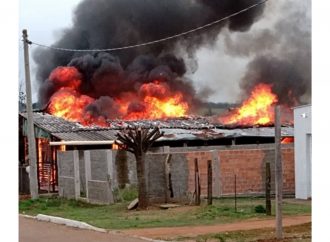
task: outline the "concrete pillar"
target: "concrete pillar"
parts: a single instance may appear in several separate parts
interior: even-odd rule
[[[114,181],[116,180],[115,177],[115,170],[113,166],[112,151],[113,150],[106,150],[107,164],[107,174],[109,186],[110,194],[109,192],[109,197],[110,203],[114,203],[114,199],[112,190]]]
[[[90,151],[84,151],[85,168],[85,172],[86,188],[86,196],[88,203],[89,201],[89,190],[88,183],[91,179],[91,166],[90,155]]]
[[[212,152],[211,150],[212,156],[212,164],[213,182],[213,196],[216,197],[220,197],[221,195],[221,187],[220,176],[221,178],[220,169],[220,160],[219,151],[215,150],[213,150]]]
[[[75,195],[75,199],[79,199],[80,195],[80,183],[79,166],[79,155],[78,150],[74,150],[73,152],[74,164],[74,177]]]

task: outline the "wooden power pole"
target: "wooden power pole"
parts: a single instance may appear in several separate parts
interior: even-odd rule
[[[282,169],[281,148],[281,123],[280,106],[277,105],[275,108],[275,180],[276,202],[276,235],[277,239],[282,239],[283,237],[282,216],[282,204],[283,184]]]
[[[30,188],[31,198],[36,199],[39,197],[38,192],[37,168],[36,148],[34,130],[32,105],[31,84],[30,76],[29,57],[29,51],[28,46],[29,42],[27,38],[28,37],[26,28],[23,31],[24,54],[25,72],[26,99],[27,117],[27,123],[28,145],[28,151],[30,171],[29,174]]]

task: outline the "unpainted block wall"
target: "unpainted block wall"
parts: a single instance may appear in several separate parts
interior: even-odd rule
[[[149,198],[153,201],[158,201],[162,202],[165,201],[166,182],[165,179],[165,161],[168,154],[155,154],[149,153],[146,157],[146,170],[147,184],[148,194]],[[188,165],[185,154],[181,154],[173,154],[169,162],[169,169],[171,176],[169,179],[170,185],[172,189],[172,194],[170,189],[168,192],[169,196],[169,201],[175,201],[182,200],[186,198],[186,194],[188,187],[188,177],[189,173],[187,164]]]
[[[172,157],[170,161],[170,173],[171,171],[170,183],[172,190],[172,196],[169,201],[174,200],[187,201],[187,197],[190,201],[195,189],[194,160],[198,159],[201,188],[201,195],[206,197],[207,191],[207,161],[212,159],[213,173],[213,196],[234,195],[234,178],[236,173],[236,183],[237,193],[242,195],[255,194],[264,194],[265,188],[265,165],[267,161],[271,163],[272,185],[273,193],[275,189],[274,148],[271,146],[243,145],[229,148],[221,147],[217,150],[212,151],[208,150],[185,150],[185,148],[170,150]],[[146,156],[146,176],[149,195],[150,199],[156,201],[165,201],[165,169],[164,162],[168,153],[148,153]],[[107,165],[107,150],[90,150],[91,164],[91,176],[92,180],[107,182],[107,173],[110,172],[111,183],[112,189],[116,189],[119,185],[118,180],[118,170],[117,151],[112,149],[112,166],[108,172]],[[74,197],[74,181],[73,156],[72,151],[59,152],[59,159],[65,162],[59,162],[59,185],[65,186],[65,191],[61,191],[68,197]],[[293,146],[282,145],[282,151],[283,173],[283,191],[287,194],[294,194],[295,189],[294,174],[294,151]],[[137,184],[135,156],[127,152],[127,176],[129,184]],[[90,195],[108,200],[99,192],[107,190],[106,195],[109,192],[105,186],[94,183],[90,185]],[[79,160],[81,183],[85,183],[85,171],[81,165],[84,158],[80,152]],[[81,191],[85,185],[80,184]]]
[[[58,151],[57,155],[58,157],[58,175],[59,191],[59,195],[63,197],[68,198],[70,199],[75,198],[75,191],[74,174],[73,151],[66,151],[64,152]]]
[[[272,191],[275,192],[275,180],[274,149],[245,149],[241,146],[239,149],[219,150],[217,152],[219,160],[220,172],[219,176],[220,182],[220,189],[221,195],[234,195],[234,187],[235,173],[236,175],[236,190],[237,194],[264,194],[265,188],[265,165],[266,161],[269,161],[271,165],[271,171]],[[212,159],[211,152],[200,151],[202,152],[190,152],[186,154],[189,170],[189,180],[188,191],[193,193],[195,188],[194,165],[194,158],[198,159],[201,187],[201,194],[202,196],[207,194],[207,161]],[[287,194],[294,194],[294,151],[292,147],[282,148],[283,178],[283,192]],[[217,174],[213,174],[213,185],[214,185]]]
[[[88,201],[92,203],[109,204],[113,203],[112,186],[116,179],[113,176],[113,168],[112,157],[113,155],[111,150],[92,150],[84,153],[85,159],[89,157],[90,165],[90,169],[89,173],[90,179],[88,182],[87,187]]]

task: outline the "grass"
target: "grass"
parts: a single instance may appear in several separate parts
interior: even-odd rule
[[[203,235],[195,237],[181,237],[175,238],[175,241],[185,241],[208,242],[267,242],[274,242],[279,240],[275,240],[275,234],[274,229],[255,229],[257,230],[240,231],[219,233],[213,234]],[[283,240],[279,241],[285,242],[294,242],[298,241],[303,242],[311,242],[311,223],[307,223],[305,224],[287,227],[284,227]]]
[[[201,225],[227,223],[249,219],[264,219],[269,217],[264,214],[256,212],[256,206],[264,204],[264,199],[260,198],[239,198],[237,201],[237,212],[235,212],[234,205],[234,200],[230,198],[214,199],[213,205],[207,206],[204,201],[201,206],[183,206],[166,210],[162,210],[157,206],[151,206],[148,210],[142,211],[135,210],[131,211],[126,210],[129,202],[122,202],[111,205],[93,205],[81,201],[69,200],[57,197],[41,198],[35,200],[23,200],[19,202],[19,209],[20,213],[32,215],[43,214],[62,217],[86,222],[97,227],[109,229],[144,228],[149,227],[169,227],[189,225]],[[284,200],[283,205],[283,215],[311,214],[311,207],[310,202],[296,203],[294,199]],[[274,210],[275,204],[272,200],[273,217],[275,213]]]

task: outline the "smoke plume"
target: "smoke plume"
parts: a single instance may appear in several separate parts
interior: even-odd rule
[[[241,34],[233,35],[227,34],[225,38],[226,52],[232,56],[252,58],[250,62],[247,66],[246,71],[241,80],[240,85],[242,92],[242,97],[245,98],[258,83],[264,83],[271,84],[273,92],[278,96],[280,104],[285,104],[291,106],[297,105],[306,102],[310,102],[311,96],[311,33],[310,4],[309,0],[297,2],[289,0],[281,1],[276,4],[274,3],[267,5],[265,15],[277,14],[275,23],[268,23],[264,26],[254,29],[247,34]]]
[[[65,85],[56,81],[56,77],[50,75],[55,68],[61,66],[75,67],[78,71],[67,78],[79,79],[79,90],[80,94],[89,96],[96,101],[88,105],[87,110],[93,114],[113,118],[119,109],[112,101],[116,98],[140,91],[142,85],[157,80],[163,83],[174,93],[178,91],[184,93],[184,101],[192,105],[199,103],[196,92],[189,79],[185,77],[187,66],[181,57],[177,55],[179,49],[193,56],[197,48],[205,44],[213,44],[221,30],[225,27],[232,32],[236,31],[240,32],[249,30],[252,25],[262,16],[264,5],[259,6],[205,30],[197,33],[157,44],[108,53],[84,54],[80,52],[65,52],[39,48],[34,53],[34,59],[37,65],[36,77],[40,87],[39,96],[39,102],[43,105],[47,104],[53,94]],[[216,20],[243,9],[260,1],[258,0],[224,0],[220,1],[208,0],[188,0],[184,1],[172,0],[84,0],[75,9],[73,17],[73,27],[65,29],[53,46],[72,49],[100,49],[124,46],[152,41],[177,34],[200,26]],[[133,102],[129,105],[128,110],[143,110],[144,106],[137,102]],[[153,95],[161,95],[160,93],[153,93]],[[106,107],[112,105],[111,109]]]

